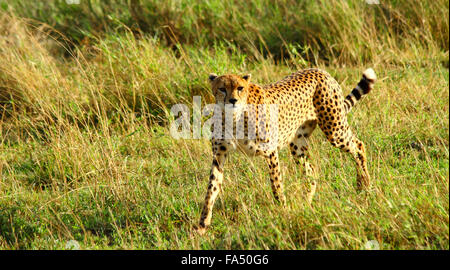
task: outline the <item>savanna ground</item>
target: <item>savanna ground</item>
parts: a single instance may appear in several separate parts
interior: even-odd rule
[[[449,249],[449,0],[380,1],[379,5],[370,5],[361,0],[335,1],[203,1],[112,1],[27,1],[1,0],[0,8],[0,249],[65,249],[69,240],[76,240],[82,249],[365,249],[367,241],[376,240],[382,249]],[[373,67],[379,78],[373,91],[352,110],[349,116],[350,125],[366,144],[373,185],[371,191],[356,193],[355,188],[356,171],[352,158],[331,146],[319,129],[314,132],[311,147],[313,161],[321,177],[312,207],[305,202],[305,185],[302,170],[297,167],[286,150],[280,153],[288,206],[283,208],[275,203],[271,192],[266,165],[262,159],[233,154],[227,160],[223,190],[215,204],[211,229],[202,238],[192,232],[198,221],[207,185],[211,159],[210,143],[205,140],[175,140],[169,135],[170,109],[173,104],[184,103],[191,106],[193,96],[201,95],[203,104],[214,102],[207,80],[208,73],[251,73],[253,82],[264,84],[278,80],[292,72],[307,67],[322,67],[337,79],[346,95],[355,86],[365,68]]]

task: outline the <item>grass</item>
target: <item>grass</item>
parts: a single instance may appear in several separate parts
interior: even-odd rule
[[[405,1],[395,1],[377,6],[367,6],[362,1],[318,2],[279,1],[272,5],[265,1],[255,1],[247,6],[229,1],[169,1],[159,5],[152,1],[112,1],[108,4],[98,1],[81,1],[80,5],[68,5],[63,1],[53,1],[47,6],[20,1],[2,1],[0,18],[0,249],[65,249],[68,241],[77,240],[81,249],[365,249],[366,241],[377,240],[381,249],[449,249],[449,139],[448,1],[417,1],[414,6]],[[288,207],[280,208],[273,200],[266,165],[262,159],[236,154],[230,155],[225,166],[224,189],[214,207],[212,225],[205,237],[193,234],[193,227],[197,224],[206,190],[211,160],[210,143],[204,140],[175,140],[169,135],[170,107],[178,103],[192,104],[192,96],[201,95],[203,104],[214,102],[207,81],[208,73],[251,73],[253,81],[263,84],[275,81],[295,70],[307,67],[321,67],[337,78],[346,95],[355,86],[365,68],[370,66],[376,70],[379,79],[373,92],[353,109],[349,116],[350,125],[366,145],[373,188],[370,192],[356,193],[355,188],[356,169],[351,158],[329,144],[319,129],[314,132],[311,145],[312,159],[321,177],[312,207],[305,203],[305,177],[285,149],[280,155]],[[149,16],[134,19],[131,10],[137,8]],[[77,23],[69,23],[78,16]]]

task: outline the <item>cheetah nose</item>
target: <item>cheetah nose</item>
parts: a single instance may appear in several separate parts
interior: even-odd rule
[[[237,101],[238,100],[234,98],[230,98],[232,99],[229,99],[229,102],[234,105],[235,105],[235,104]]]

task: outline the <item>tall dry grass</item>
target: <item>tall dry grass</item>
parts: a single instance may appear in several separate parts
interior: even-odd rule
[[[158,5],[152,1],[109,2],[82,1],[80,6],[68,6],[62,1],[51,2],[48,6],[29,2],[7,1],[7,6],[0,16],[0,177],[0,249],[63,249],[67,240],[76,239],[84,249],[126,248],[175,249],[208,248],[279,249],[364,249],[366,241],[377,240],[383,249],[448,249],[448,1],[386,2],[379,6],[368,6],[359,1],[277,2],[258,1],[245,5],[233,2],[165,2]],[[204,102],[213,102],[206,79],[208,73],[250,72],[254,81],[263,84],[279,79],[295,69],[316,66],[326,69],[342,84],[345,93],[351,91],[367,65],[373,66],[379,78],[376,88],[350,115],[351,125],[368,147],[370,167],[375,186],[370,194],[358,194],[353,191],[355,172],[352,160],[330,147],[320,132],[316,131],[312,144],[313,159],[322,177],[313,209],[304,203],[303,175],[284,151],[281,155],[288,202],[287,209],[280,209],[273,203],[264,162],[235,154],[228,160],[224,190],[215,208],[213,226],[205,238],[192,237],[191,230],[199,216],[210,164],[210,149],[207,141],[175,140],[168,135],[169,109],[175,103],[191,103],[193,95],[201,95]],[[136,7],[149,17],[133,18],[130,10]]]
[[[159,1],[155,0],[141,1],[99,1],[85,0],[76,5],[70,5],[62,1],[55,0],[39,3],[9,0],[4,2],[4,9],[12,11],[20,16],[34,19],[36,24],[44,22],[50,25],[76,43],[84,44],[94,41],[92,37],[103,37],[105,32],[122,32],[130,30],[137,34],[142,33],[157,37],[167,45],[175,47],[180,43],[199,47],[211,47],[218,43],[223,43],[235,46],[248,55],[253,56],[262,52],[278,59],[289,57],[293,50],[311,61],[316,57],[329,64],[336,65],[362,64],[375,61],[380,58],[387,58],[392,61],[404,59],[397,54],[407,52],[429,53],[437,50],[448,51],[449,39],[448,10],[449,0],[427,1],[382,1],[377,5],[370,5],[363,1],[356,0],[346,1],[303,1],[289,0],[275,1],[261,0],[248,2],[224,1]]]

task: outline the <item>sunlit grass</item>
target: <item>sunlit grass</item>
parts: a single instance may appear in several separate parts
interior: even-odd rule
[[[104,32],[101,37],[92,37],[91,44],[77,46],[63,56],[60,51],[67,52],[67,44],[47,35],[54,30],[47,26],[37,29],[9,13],[2,13],[0,17],[0,225],[0,249],[64,249],[68,240],[77,240],[83,249],[364,249],[366,241],[377,240],[381,249],[448,249],[449,233],[449,127],[449,93],[448,48],[443,48],[440,39],[448,38],[448,25],[430,18],[439,31],[416,38],[429,40],[427,47],[409,34],[402,39],[395,36],[365,36],[366,48],[342,32],[340,39],[329,39],[333,32],[309,38],[325,42],[305,53],[285,36],[290,51],[288,59],[276,56],[276,47],[268,35],[263,38],[274,55],[271,59],[256,43],[245,48],[238,42],[226,43],[224,39],[194,41],[195,34],[173,47],[158,37],[136,36],[130,31]],[[169,133],[169,111],[172,104],[183,103],[191,104],[193,95],[200,95],[204,103],[213,102],[206,79],[209,73],[251,73],[253,81],[262,84],[275,81],[295,70],[313,66],[325,69],[339,81],[346,95],[355,86],[365,68],[372,65],[379,78],[374,90],[353,109],[349,117],[350,126],[366,145],[373,187],[370,192],[357,193],[355,189],[356,171],[352,158],[331,146],[318,128],[312,137],[311,156],[320,176],[317,192],[311,207],[306,203],[304,175],[285,150],[280,153],[287,204],[283,209],[273,201],[266,165],[262,159],[233,154],[227,159],[223,190],[214,208],[211,228],[203,238],[193,233],[193,227],[197,224],[206,190],[211,160],[210,143],[204,140],[174,140]],[[338,4],[338,10],[356,14],[362,6],[354,7],[349,4]],[[264,1],[250,6],[249,16],[264,11]],[[352,18],[345,29],[352,29],[358,18]],[[273,9],[274,19],[285,11]],[[340,25],[341,19],[333,16],[328,19]],[[197,28],[194,16],[190,31]],[[399,48],[401,41],[412,45]],[[387,44],[375,44],[385,37]],[[199,5],[194,5],[188,14],[192,14]],[[230,11],[242,8],[238,5],[230,7]],[[263,25],[255,33],[264,34]],[[418,5],[418,10],[432,4]]]

